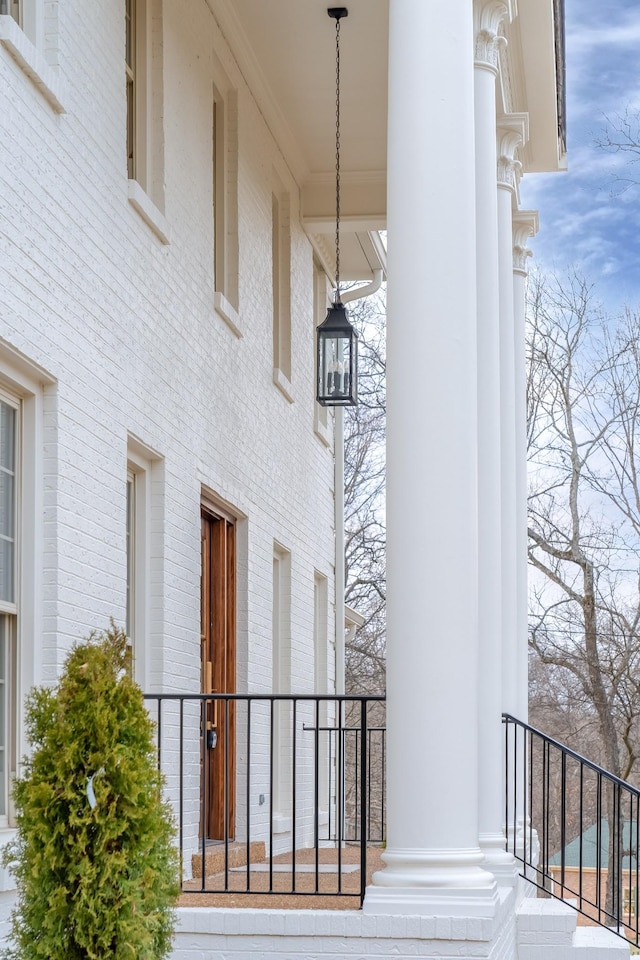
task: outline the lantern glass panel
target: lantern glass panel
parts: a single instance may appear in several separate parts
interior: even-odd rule
[[[323,337],[321,341],[320,384],[319,383],[321,395],[330,403],[349,401],[351,390],[352,365],[351,360],[351,339],[347,337]]]

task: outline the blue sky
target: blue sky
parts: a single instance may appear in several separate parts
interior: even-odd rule
[[[540,210],[540,232],[531,242],[535,264],[544,271],[555,269],[561,274],[568,265],[578,264],[586,278],[595,284],[595,294],[609,310],[616,311],[624,303],[633,308],[640,307],[640,155],[634,164],[630,155],[612,155],[597,147],[593,141],[603,136],[608,117],[613,122],[627,111],[640,113],[640,1],[634,0],[566,0],[568,157],[569,169],[566,173],[525,176],[521,184],[521,208]],[[615,177],[636,178],[639,183],[624,190]],[[640,116],[636,122],[640,132]]]

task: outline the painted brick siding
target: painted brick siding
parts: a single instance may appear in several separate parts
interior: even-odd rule
[[[161,199],[154,172],[154,199],[163,206],[171,243],[164,244],[128,201],[124,56],[124,4],[68,1],[57,9],[57,37],[48,38],[57,51],[59,90],[65,113],[59,115],[0,43],[0,162],[4,175],[0,188],[0,358],[12,348],[47,371],[54,382],[42,389],[43,433],[36,455],[43,493],[42,550],[37,573],[41,629],[21,642],[33,646],[35,682],[53,681],[72,642],[108,625],[110,616],[124,624],[126,575],[126,480],[129,437],[151,450],[150,559],[144,684],[149,691],[200,691],[200,503],[204,491],[224,501],[238,515],[237,672],[239,691],[270,692],[272,679],[272,569],[274,540],[291,552],[291,688],[297,692],[313,692],[314,572],[319,571],[329,582],[327,633],[333,634],[333,455],[314,433],[313,255],[299,222],[298,189],[205,3],[165,3],[161,32],[154,26],[154,53],[162,58],[161,114],[152,126],[164,128],[164,143],[154,147],[154,165],[163,160]],[[212,141],[213,87],[221,69],[237,93],[238,155],[239,339],[214,310]],[[291,403],[273,383],[271,228],[271,186],[274,169],[291,197]],[[196,732],[191,778],[185,787],[187,825],[197,835],[199,778]],[[267,755],[261,758],[261,793],[269,786]],[[255,824],[266,823],[266,806],[255,810]],[[166,725],[168,757],[176,743]]]
[[[203,487],[223,498],[246,518],[244,568],[239,570],[238,673],[248,690],[268,690],[271,682],[271,563],[274,538],[292,553],[292,688],[312,691],[313,581],[315,568],[331,579],[333,567],[332,457],[313,432],[312,251],[299,225],[297,188],[204,3],[163,5],[164,212],[171,232],[171,245],[164,246],[127,201],[123,4],[89,4],[75,0],[59,7],[57,40],[65,113],[58,116],[4,49],[0,47],[0,154],[4,175],[1,207],[0,336],[50,373],[57,383],[47,394],[44,455],[45,547],[42,568],[44,607],[41,679],[52,680],[71,641],[107,624],[110,615],[123,622],[125,598],[125,484],[128,433],[137,437],[163,458],[163,503],[153,542],[161,544],[162,617],[154,632],[149,683],[153,689],[196,689],[199,683],[199,504]],[[213,308],[212,120],[214,54],[238,92],[239,309],[244,338],[238,340]],[[275,167],[291,195],[292,404],[272,383],[271,179]]]

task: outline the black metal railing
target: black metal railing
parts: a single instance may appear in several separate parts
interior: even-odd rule
[[[638,891],[640,887],[640,859],[638,845],[640,830],[640,791],[531,726],[504,714],[506,771],[505,814],[508,850],[524,865],[523,874],[545,894],[567,901],[592,922],[605,926],[636,945],[640,942]]]
[[[155,723],[158,764],[164,776],[166,795],[174,809],[183,873],[182,892],[204,894],[282,894],[359,897],[362,902],[367,881],[367,848],[385,841],[385,697],[212,694],[208,695],[150,694],[144,696]]]

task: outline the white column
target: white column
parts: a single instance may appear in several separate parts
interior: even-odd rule
[[[526,138],[526,115],[513,114],[500,120],[498,131],[498,211],[500,354],[502,498],[501,522],[502,526],[502,620],[503,710],[517,715],[518,700],[517,593],[517,554],[518,550],[516,477],[517,473],[516,413],[513,262],[513,210],[516,205],[520,165],[516,158],[516,151]]]
[[[365,912],[435,916],[493,916],[498,897],[493,876],[479,867],[483,857],[478,845],[477,736],[478,670],[477,593],[477,396],[473,46],[472,0],[450,0],[436,5],[419,0],[389,0],[389,28],[387,448],[387,757],[388,811],[385,868],[375,874],[364,903]]]
[[[509,12],[506,4],[490,0],[479,0],[475,5],[475,116],[478,373],[478,482],[479,686],[478,738],[479,745],[479,842],[485,857],[484,866],[503,882],[514,883],[514,858],[505,852],[504,817],[504,781],[503,764],[504,740],[501,720],[502,690],[501,477],[500,358],[498,223],[496,119],[496,85],[499,45],[506,42],[498,33],[500,23]]]
[[[527,496],[528,492],[527,475],[526,374],[526,335],[525,331],[527,259],[531,254],[526,241],[538,231],[538,214],[534,211],[517,211],[513,218],[513,276],[514,300],[516,451],[516,494],[517,558],[516,569],[517,589],[516,630],[518,687],[515,701],[517,718],[526,722],[528,715],[528,573]]]

